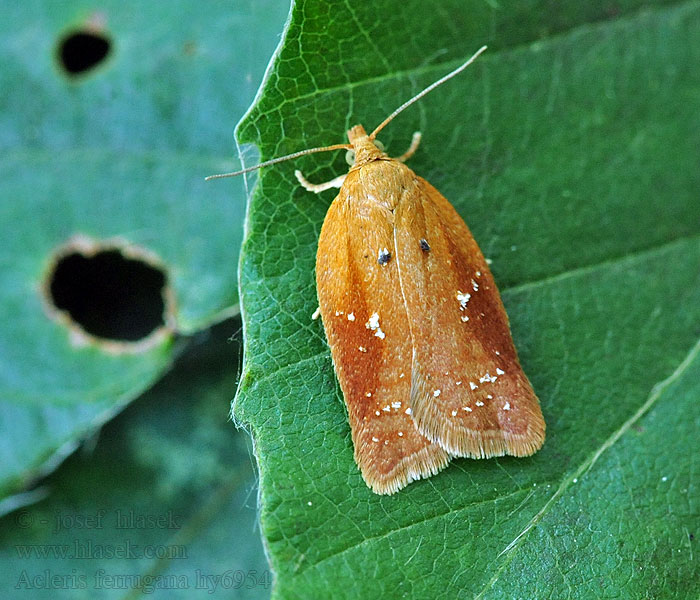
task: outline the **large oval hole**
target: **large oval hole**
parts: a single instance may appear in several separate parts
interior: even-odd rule
[[[112,342],[140,343],[156,332],[170,327],[172,309],[167,277],[164,269],[153,260],[147,252],[138,250],[132,246],[122,247],[92,242],[88,244],[82,240],[63,247],[56,255],[46,283],[47,298],[53,310],[62,316],[72,326],[78,328],[91,337]]]

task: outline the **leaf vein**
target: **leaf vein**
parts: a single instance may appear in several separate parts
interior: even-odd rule
[[[666,389],[682,375],[692,362],[700,353],[700,339],[670,376],[653,386],[648,398],[640,408],[619,428],[609,436],[605,442],[595,451],[576,470],[563,480],[552,496],[522,530],[499,554],[499,558],[505,554],[506,558],[483,589],[475,596],[475,600],[482,598],[485,592],[492,588],[502,572],[512,560],[517,550],[524,542],[527,535],[540,521],[562,494],[576,481],[588,472],[604,452],[612,446],[643,416],[647,413]]]
[[[303,572],[310,568],[315,567],[329,560],[343,555],[367,544],[391,537],[397,533],[434,520],[442,518],[451,513],[456,513],[474,508],[474,507],[503,500],[523,494],[527,496],[531,493],[529,489],[521,488],[508,494],[471,503],[467,505],[457,508],[449,508],[448,510],[421,519],[377,535],[365,538],[340,549],[312,563],[307,564],[299,573]]]

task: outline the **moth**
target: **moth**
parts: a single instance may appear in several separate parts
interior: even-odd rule
[[[421,135],[417,132],[407,153],[392,159],[375,140],[378,132],[405,108],[470,65],[485,50],[484,46],[469,60],[403,104],[369,135],[360,124],[348,130],[349,143],[307,150],[261,164],[253,169],[312,152],[343,148],[350,150],[350,172],[324,184],[310,184],[299,171],[294,172],[301,185],[315,194],[334,187],[341,188],[322,224],[316,260],[316,278],[319,307],[334,366],[347,408],[356,460],[366,484],[377,494],[392,494],[415,480],[436,474],[454,457],[485,458],[504,455],[527,456],[537,451],[545,440],[545,425],[537,397],[519,362],[507,316],[489,266],[465,222],[440,192],[403,163],[417,150]]]

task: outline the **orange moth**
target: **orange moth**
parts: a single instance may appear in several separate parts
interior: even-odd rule
[[[467,67],[485,50],[484,46],[470,59],[402,105],[369,135],[360,124],[348,130],[349,143],[306,150],[235,173],[211,177],[234,175],[313,152],[345,148],[352,152],[350,172],[322,185],[310,184],[299,171],[294,172],[303,187],[317,193],[336,186],[341,189],[327,212],[321,231],[316,261],[317,291],[320,311],[335,369],[347,406],[356,461],[368,486],[377,494],[392,494],[415,480],[438,473],[454,457],[485,458],[504,455],[527,456],[539,450],[545,439],[545,425],[537,398],[520,365],[510,332],[508,319],[488,264],[462,218],[436,189],[404,164],[417,148],[421,136],[417,132],[407,153],[391,159],[375,141],[377,133],[402,110]]]

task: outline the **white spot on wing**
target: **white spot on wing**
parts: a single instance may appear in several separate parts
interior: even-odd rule
[[[504,375],[505,373],[506,372],[499,368],[497,368],[496,371],[497,374],[500,375]]]
[[[347,315],[347,319],[350,321],[355,321],[355,317],[354,313],[348,313]]]
[[[317,320],[320,315],[320,307],[319,305],[312,315],[312,320]]]
[[[474,390],[478,389],[478,386],[474,383],[470,381],[469,383],[472,390]]]
[[[375,331],[375,336],[381,339],[385,339],[385,333],[381,329],[379,325],[379,315],[375,311],[370,317],[368,321],[365,325],[368,329]]]
[[[463,311],[466,309],[468,303],[471,296],[469,293],[465,293],[461,291],[458,290],[456,296],[456,297],[460,304],[460,310]]]
[[[509,411],[511,407],[509,402],[507,400],[503,407],[503,410],[508,411]]]
[[[484,376],[479,378],[480,383],[493,382],[497,381],[497,376],[492,376],[487,372]]]
[[[433,396],[435,397],[439,397],[441,393],[441,390],[437,389],[435,391],[434,389]]]

